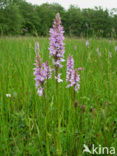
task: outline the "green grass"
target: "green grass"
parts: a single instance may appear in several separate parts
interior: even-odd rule
[[[52,66],[51,58],[49,58],[49,40],[46,38],[39,38],[39,39],[29,37],[31,38],[1,38],[0,41],[0,137],[0,156],[14,156],[12,155],[21,156],[45,156],[50,154],[52,156],[60,155],[65,156],[82,156],[83,146],[84,143],[90,147],[94,143],[96,147],[100,144],[103,147],[115,147],[117,151],[117,53],[114,48],[117,44],[117,41],[112,40],[111,43],[109,40],[103,39],[98,40],[94,39],[89,39],[89,49],[85,45],[86,39],[65,39],[65,45],[66,43],[65,61],[69,55],[73,55],[75,62],[75,68],[82,67],[84,70],[79,72],[81,80],[80,83],[80,89],[76,96],[76,100],[78,100],[78,107],[75,107],[72,94],[73,92],[73,87],[70,91],[66,87],[66,62],[64,62],[64,66],[61,71],[64,82],[59,85],[59,104],[60,108],[59,117],[60,124],[58,129],[57,107],[55,84],[54,77],[49,82],[48,95],[46,94],[46,103],[44,102],[44,98],[37,95],[35,86],[35,82],[33,74],[33,71],[35,59],[34,44],[38,40],[40,45],[40,54],[44,61],[49,60],[49,62]],[[96,51],[97,47],[102,52],[100,57]],[[84,113],[81,107],[81,106],[85,105],[85,111]],[[6,97],[7,93],[11,94],[11,97]],[[109,57],[109,52],[112,52],[112,57]],[[77,50],[74,50],[74,46],[77,46]],[[104,105],[108,102],[108,106]],[[58,147],[60,151],[58,152]]]

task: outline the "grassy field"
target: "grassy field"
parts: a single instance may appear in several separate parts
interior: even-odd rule
[[[51,58],[49,56],[49,42],[48,38],[28,38],[1,38],[0,41],[0,137],[0,156],[44,156],[48,155],[53,156],[59,155],[66,156],[84,156],[89,154],[82,154],[83,150],[83,144],[86,144],[90,149],[93,143],[97,148],[100,144],[103,147],[115,147],[117,151],[117,51],[115,51],[115,46],[117,46],[117,41],[102,39],[98,40],[94,39],[89,39],[89,48],[85,45],[86,39],[65,39],[65,61],[70,54],[74,57],[76,68],[81,67],[84,69],[79,71],[80,77],[80,89],[76,96],[76,100],[78,100],[78,105],[74,103],[72,95],[73,91],[72,87],[70,90],[66,88],[66,60],[61,70],[63,82],[59,84],[59,127],[58,124],[58,115],[57,113],[58,103],[56,99],[55,79],[53,78],[48,81],[48,91],[46,94],[46,103],[43,97],[38,97],[33,73],[33,71],[35,60],[35,55],[34,46],[36,41],[39,41],[40,47],[40,54],[44,61],[49,60],[49,62],[52,66]]]

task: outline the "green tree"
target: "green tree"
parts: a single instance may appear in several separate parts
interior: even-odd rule
[[[66,17],[66,25],[65,29],[67,33],[71,36],[72,34],[78,36],[82,35],[81,34],[81,28],[83,20],[82,19],[82,14],[80,8],[79,8],[72,6],[68,9],[68,10],[66,14],[67,14]]]
[[[36,6],[34,6],[31,4],[24,1],[20,1],[20,3],[17,3],[18,7],[19,7],[20,13],[23,19],[22,26],[22,33],[23,35],[27,33],[30,34],[34,35],[38,26],[39,26],[40,22],[40,20],[38,16],[37,15],[35,9],[36,11]]]
[[[19,34],[21,29],[22,23],[22,18],[19,12],[19,10],[17,6],[11,3],[4,8],[0,9],[0,19],[1,23],[0,25],[1,31],[4,32],[2,33],[7,35],[10,34]]]
[[[89,37],[93,35],[101,37],[117,37],[117,9],[112,9],[111,12],[108,9],[104,10],[100,7],[95,7],[95,9],[83,9],[81,10],[80,8],[73,6],[69,6],[71,7],[67,10],[66,10],[60,5],[56,3],[50,4],[46,3],[39,6],[37,5],[33,5],[29,3],[24,0],[0,0],[0,33],[6,35],[12,34],[13,35],[18,34],[22,35],[26,35],[28,34],[33,35],[37,34],[41,36],[48,36],[50,27],[52,27],[53,19],[55,18],[55,14],[58,12],[61,14],[62,24],[64,27],[65,33],[66,35],[75,36],[80,36]]]
[[[41,35],[45,36],[49,34],[49,30],[52,25],[53,21],[54,18],[56,13],[58,12],[62,14],[64,12],[64,8],[60,6],[61,5],[54,3],[55,4],[50,4],[46,3],[42,5],[37,7],[36,9],[38,16],[39,18],[40,16],[40,26],[37,31],[38,31],[39,35]]]

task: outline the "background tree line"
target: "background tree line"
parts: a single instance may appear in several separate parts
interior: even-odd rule
[[[116,38],[117,36],[117,9],[112,9],[110,13],[108,10],[104,10],[100,7],[95,7],[95,9],[81,9],[77,7],[73,6],[72,6],[67,10],[66,10],[60,5],[56,3],[52,4],[50,4],[46,3],[39,6],[37,5],[33,5],[29,3],[24,0],[0,0],[0,35],[35,35],[46,36],[49,34],[49,30],[52,25],[55,15],[58,11],[61,15],[62,21],[66,35],[73,36],[81,37],[81,36],[85,37],[89,37],[93,35],[99,37],[112,37]]]

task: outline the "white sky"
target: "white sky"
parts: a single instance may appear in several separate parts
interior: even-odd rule
[[[39,4],[39,5],[47,2],[50,3],[58,3],[62,5],[65,9],[68,9],[71,4],[74,5],[76,5],[81,8],[94,8],[96,6],[100,6],[105,9],[107,8],[108,9],[117,8],[117,0],[26,0],[26,1],[31,3],[34,4]]]

